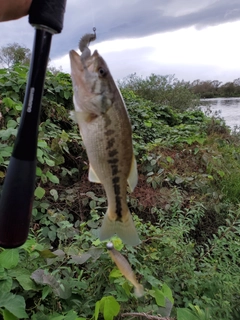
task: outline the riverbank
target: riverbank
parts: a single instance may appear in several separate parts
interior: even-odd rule
[[[161,99],[169,103],[160,103],[155,96],[156,87],[143,85],[139,95],[127,86],[122,90],[133,128],[133,143],[139,176],[138,183],[133,193],[127,193],[128,204],[142,243],[136,247],[125,246],[118,237],[113,237],[114,246],[129,260],[138,280],[145,288],[144,298],[136,299],[132,286],[122,275],[111,260],[106,245],[107,241],[101,242],[98,236],[101,223],[108,206],[105,191],[100,184],[88,182],[88,161],[78,127],[69,117],[69,110],[73,110],[71,78],[65,73],[52,74],[48,71],[43,101],[43,110],[40,121],[37,160],[37,170],[31,226],[28,240],[22,247],[8,250],[0,249],[0,302],[4,301],[0,307],[0,314],[8,318],[81,320],[99,319],[99,312],[104,319],[122,319],[122,314],[131,313],[176,319],[239,320],[240,272],[240,212],[239,208],[240,190],[240,136],[232,134],[222,121],[213,117],[207,117],[199,110],[187,111],[195,102],[195,96],[184,87],[161,85]],[[0,137],[0,178],[3,183],[19,123],[25,79],[28,69],[24,66],[18,66],[14,69],[0,71],[2,111]],[[149,99],[143,98],[146,91]]]

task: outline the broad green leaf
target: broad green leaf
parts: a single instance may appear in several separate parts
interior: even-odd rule
[[[177,320],[199,320],[198,317],[196,317],[192,311],[186,308],[177,308]]]
[[[162,291],[165,297],[169,299],[172,304],[174,303],[174,299],[173,298],[171,289],[170,289],[166,283],[164,283],[162,287]]]
[[[17,104],[16,106],[15,104],[15,108],[17,111],[21,111],[23,109],[23,105],[21,105]]]
[[[127,281],[125,282],[124,283],[122,286],[124,290],[128,297],[129,296],[130,296],[131,291],[130,293],[131,288],[128,282]]]
[[[43,164],[44,162],[43,155],[43,151],[42,150],[38,148],[37,151],[37,158],[39,162]]]
[[[48,165],[52,167],[56,164],[55,163],[53,160],[46,158],[45,157],[45,161],[47,164]]]
[[[27,291],[30,290],[36,290],[36,286],[35,284],[30,277],[30,273],[29,275],[25,274],[24,274],[17,276],[16,279],[22,287],[23,289]]]
[[[47,234],[47,235],[51,241],[55,241],[56,237],[56,231],[54,230],[50,230]]]
[[[42,199],[45,194],[45,190],[41,187],[37,187],[35,190],[34,194],[38,199]]]
[[[49,170],[46,174],[46,175],[50,181],[54,183],[59,184],[59,178],[51,173]]]
[[[7,269],[10,269],[16,266],[18,266],[17,265],[19,261],[19,253],[18,249],[7,249],[0,253],[0,266],[2,266]]]
[[[69,136],[68,133],[67,133],[63,130],[62,129],[61,140],[62,140],[66,142],[69,140]]]
[[[51,316],[51,320],[62,320],[66,318],[64,317],[66,316],[62,315],[56,313],[53,313]]]
[[[165,297],[163,292],[158,289],[153,290],[155,291],[154,294],[156,302],[158,306],[165,307]]]
[[[174,163],[174,160],[169,156],[167,156],[166,159],[168,163]]]
[[[95,305],[95,309],[94,316],[95,320],[97,320],[99,315],[100,307],[100,301],[97,301]]]
[[[38,167],[36,169],[36,175],[40,177],[42,174],[42,169]]]
[[[12,287],[12,279],[9,277],[4,280],[0,280],[0,292],[10,292]]]
[[[117,278],[122,277],[122,274],[119,269],[115,268],[110,272],[109,277],[110,278]]]
[[[81,319],[86,320],[85,318],[80,318],[78,317],[76,312],[73,310],[70,311],[65,315],[64,320],[77,320]]]
[[[118,237],[115,236],[112,240],[112,242],[114,246],[115,249],[119,251],[122,250],[123,246],[124,246],[122,240]]]
[[[0,130],[0,139],[1,137],[3,141],[8,140],[11,135],[16,136],[17,132],[17,129],[15,129],[11,127],[5,130]]]
[[[120,310],[120,306],[119,304],[114,297],[110,296],[106,297],[104,297],[104,306],[103,315],[105,320],[113,320],[114,317],[117,316]]]
[[[149,128],[153,127],[152,126],[152,123],[149,121],[144,121],[144,125]]]
[[[11,98],[7,97],[6,97],[2,99],[2,101],[6,106],[11,108],[12,107],[16,104],[15,103]],[[5,84],[6,86],[6,83]]]
[[[25,311],[25,301],[23,297],[18,295],[14,295],[13,293],[7,292],[9,293],[1,292],[0,293],[0,307],[3,307],[9,311],[15,316],[19,318],[28,319],[28,316]]]
[[[14,120],[10,119],[7,124],[7,128],[17,128],[15,127],[19,124]]]
[[[44,148],[48,148],[48,146],[46,142],[47,141],[42,140],[38,140],[38,147]]]
[[[39,252],[39,253],[41,257],[46,258],[55,258],[58,256],[56,255],[49,250],[50,249],[46,249]]]
[[[97,239],[91,243],[93,244],[93,245],[97,247],[98,246],[102,243],[101,242],[99,239]]]
[[[70,298],[72,294],[72,290],[70,284],[68,280],[61,280],[61,283],[58,282],[58,288],[54,289],[53,292],[62,299],[66,299]]]
[[[64,90],[63,93],[64,93],[64,97],[66,100],[70,98],[68,97],[71,97],[71,93],[67,91]]]
[[[44,300],[52,290],[51,289],[49,286],[45,286],[42,291],[42,300]]]
[[[19,319],[12,314],[12,313],[5,309],[3,311],[3,319],[6,320],[17,320]]]

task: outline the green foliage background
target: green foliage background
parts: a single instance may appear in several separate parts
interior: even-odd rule
[[[60,72],[54,75],[47,72],[39,130],[37,176],[31,228],[27,242],[18,249],[0,250],[0,313],[3,319],[68,319],[109,319],[125,317],[131,312],[137,319],[145,314],[181,320],[211,319],[238,320],[240,311],[239,303],[240,293],[240,212],[239,208],[240,178],[240,142],[238,132],[231,132],[222,119],[209,118],[196,108],[197,98],[181,83],[163,81],[163,77],[153,75],[152,81],[162,79],[154,89],[151,82],[140,81],[137,88],[125,82],[121,89],[132,121],[134,146],[139,169],[139,182],[134,192],[128,195],[128,200],[142,243],[134,248],[123,245],[120,239],[114,238],[115,247],[127,257],[139,280],[145,287],[145,296],[139,299],[134,296],[132,287],[115,267],[106,250],[106,243],[98,240],[98,229],[107,206],[105,194],[101,185],[90,183],[87,179],[88,162],[77,127],[69,118],[69,110],[73,109],[71,80],[69,75]],[[0,101],[1,105],[0,132],[0,178],[3,185],[20,118],[28,68],[23,65],[16,65],[11,69],[0,69]],[[163,101],[159,98],[164,94],[167,98]]]

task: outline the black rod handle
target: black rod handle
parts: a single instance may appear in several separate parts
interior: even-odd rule
[[[33,0],[29,13],[29,23],[34,26],[43,27],[47,28],[47,29],[51,30],[52,33],[60,33],[63,27],[63,21],[65,10],[66,4],[66,0]]]
[[[0,201],[0,246],[7,248],[12,248],[20,246],[26,241],[28,234],[31,216],[35,182],[36,162],[36,158],[38,131],[38,127],[41,109],[41,102],[46,72],[51,44],[52,34],[61,32],[63,25],[63,18],[66,4],[66,0],[33,0],[30,8],[29,17],[29,21],[36,29],[29,73],[20,124],[15,142],[13,151],[8,168]]]
[[[7,248],[12,248],[17,247],[23,244],[27,238],[29,229],[32,207],[32,201],[35,183],[36,161],[29,161],[21,160],[11,157],[6,179],[5,180],[0,203],[0,246]]]
[[[0,201],[0,246],[6,248],[13,248],[21,245],[27,240],[32,209],[33,196],[35,183],[36,163],[36,157],[38,133],[38,129],[41,107],[41,101],[51,42],[52,34],[46,31],[36,29],[33,51],[24,101],[22,114],[17,136],[15,142],[12,155],[4,182],[3,189]]]

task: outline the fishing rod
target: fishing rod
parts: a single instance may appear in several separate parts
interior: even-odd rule
[[[13,248],[22,245],[27,239],[32,211],[33,197],[35,185],[36,163],[36,158],[38,134],[38,130],[41,108],[41,103],[45,78],[52,38],[53,34],[60,33],[63,27],[63,21],[66,3],[66,0],[33,0],[29,12],[29,22],[35,29],[35,34],[29,72],[26,88],[21,119],[11,158],[9,164],[6,177],[4,183],[0,201],[0,246],[6,248]]]

